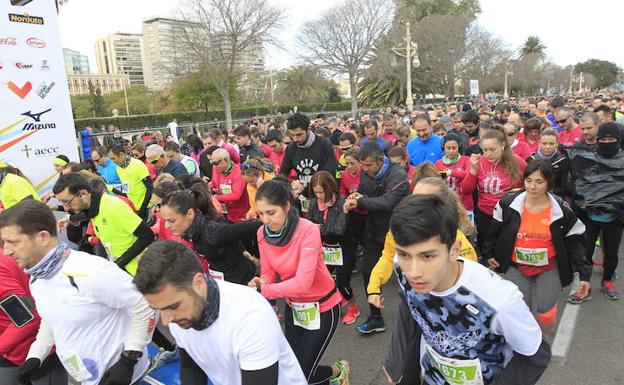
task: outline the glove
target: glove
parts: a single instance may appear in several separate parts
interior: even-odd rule
[[[104,374],[102,378],[99,383],[99,385],[130,385],[132,381],[134,365],[136,364],[137,360],[132,360],[126,357],[122,356],[119,361],[109,368]]]
[[[40,367],[41,365],[41,360],[37,358],[30,358],[25,361],[25,363],[20,367],[18,375],[20,382],[25,385],[31,385],[31,378]]]

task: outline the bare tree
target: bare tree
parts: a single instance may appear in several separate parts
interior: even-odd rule
[[[299,44],[304,50],[302,57],[308,62],[312,62],[334,73],[348,73],[351,93],[351,109],[354,116],[357,112],[357,86],[366,61],[379,40],[386,32],[393,22],[394,6],[390,0],[346,0],[326,11],[318,20],[311,20],[305,23],[297,39]]]
[[[282,27],[285,16],[284,11],[265,0],[184,0],[179,11],[179,17],[182,21],[176,31],[181,49],[184,53],[183,58],[178,60],[178,73],[199,72],[201,76],[212,82],[223,98],[227,128],[232,128],[232,114],[231,91],[238,87],[252,69],[246,61],[250,58],[263,54],[262,50],[263,44],[277,44],[274,33]]]

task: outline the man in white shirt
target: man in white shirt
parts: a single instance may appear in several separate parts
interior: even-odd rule
[[[84,385],[128,385],[137,383],[147,371],[149,364],[146,347],[151,338],[156,319],[154,312],[133,285],[131,276],[106,259],[85,253],[72,250],[57,238],[57,223],[51,210],[43,203],[33,200],[26,200],[0,213],[0,236],[4,243],[4,252],[15,260],[31,276],[30,289],[42,321],[35,341],[31,346],[25,363],[20,369],[20,380],[24,383],[30,383],[30,378],[53,347],[67,372],[78,382]]]
[[[208,378],[215,385],[307,385],[306,380],[295,355],[284,336],[274,312],[269,304],[258,292],[245,286],[214,279],[205,275],[197,256],[186,247],[174,241],[158,241],[150,246],[142,257],[134,281],[138,289],[145,297],[152,308],[160,311],[162,323],[169,326],[172,334],[181,350],[181,383],[205,384]]]
[[[172,139],[175,143],[180,144],[179,142],[178,133],[178,127],[177,120],[174,118],[169,122],[167,126],[169,129]]]

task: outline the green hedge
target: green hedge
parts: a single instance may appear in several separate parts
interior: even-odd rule
[[[208,112],[202,111],[142,115],[80,119],[74,119],[76,129],[79,131],[88,126],[95,127],[100,127],[101,125],[112,124],[124,130],[130,130],[141,129],[145,127],[161,127],[165,126],[175,117],[180,125],[195,122],[202,122],[211,121],[217,118],[221,121],[225,120],[224,110],[209,110]],[[298,112],[337,111],[348,111],[351,107],[350,101],[343,102],[298,106]],[[261,116],[271,115],[272,114],[268,107],[264,106],[248,106],[250,107],[236,108],[232,110],[232,119],[241,119],[250,118],[256,115]],[[293,108],[292,106],[279,106],[274,110],[286,113]]]

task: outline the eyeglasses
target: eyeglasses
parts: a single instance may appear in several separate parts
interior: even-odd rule
[[[224,160],[222,158],[221,160],[213,161],[209,162],[211,163],[211,165],[215,166],[219,164]]]
[[[162,156],[160,157],[159,157],[153,160],[149,161],[150,164],[154,165],[159,162]]]
[[[162,202],[158,203],[153,201],[150,201],[149,204],[150,207],[156,207],[154,208],[160,209]]]
[[[560,120],[558,120],[555,122],[558,124],[563,124],[567,122],[570,117],[569,116],[564,119]]]
[[[59,200],[59,203],[63,206],[69,206],[73,201],[79,194],[79,192],[75,194],[74,194],[72,198],[69,201]]]

